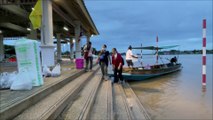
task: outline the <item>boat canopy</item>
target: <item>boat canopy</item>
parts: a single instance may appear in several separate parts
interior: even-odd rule
[[[132,47],[132,49],[140,49],[153,50],[157,50],[166,49],[173,48],[178,46],[180,45],[174,45],[170,46],[166,46],[158,47],[153,46],[139,47]]]

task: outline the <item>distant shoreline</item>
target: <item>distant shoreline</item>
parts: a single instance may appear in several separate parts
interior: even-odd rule
[[[158,54],[161,55],[203,55],[201,54]],[[152,54],[142,54],[145,55],[154,55]],[[208,55],[211,54],[209,55],[213,54],[213,53],[207,53]]]
[[[159,51],[158,54],[161,55],[197,55],[202,54],[202,50],[187,50],[181,51],[175,50],[172,50],[168,51]],[[206,50],[206,54],[213,54],[213,50]],[[153,54],[142,54],[145,55],[153,55],[156,53],[151,53]],[[127,53],[122,53],[120,54],[124,55]],[[137,53],[137,55],[140,55],[140,53]]]

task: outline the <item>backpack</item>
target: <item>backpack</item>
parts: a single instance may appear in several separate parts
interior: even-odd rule
[[[122,65],[125,65],[123,57],[121,57],[122,59]]]
[[[88,57],[89,52],[88,54],[88,52],[84,52],[84,59],[87,59]]]
[[[105,59],[105,54],[101,54],[100,57],[100,61],[104,61]]]

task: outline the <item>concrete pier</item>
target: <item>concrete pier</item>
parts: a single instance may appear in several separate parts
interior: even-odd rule
[[[85,72],[84,70],[75,70],[73,64],[67,63],[62,61],[62,74],[60,77],[52,78],[45,78],[43,86],[39,87],[35,87],[29,91],[18,91],[2,90],[0,91],[1,95],[0,102],[1,102],[0,109],[0,116],[1,120],[10,119],[20,120],[27,119],[64,119],[68,120],[73,119],[122,119],[120,120],[126,119],[133,120],[137,119],[150,120],[149,115],[137,97],[131,89],[127,83],[123,84],[112,84],[110,79],[106,80],[101,80],[101,73],[100,69],[98,65],[94,66],[93,71],[89,72]]]

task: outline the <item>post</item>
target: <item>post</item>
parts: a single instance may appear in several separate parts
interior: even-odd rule
[[[71,36],[70,39],[70,59],[73,59],[74,58],[73,53],[73,47],[74,45],[73,40],[73,36]]]
[[[55,48],[53,44],[53,27],[52,10],[52,0],[42,0],[42,24],[41,31],[42,39],[41,44],[42,42],[41,46],[42,60],[42,66],[46,65],[49,66],[53,66],[55,65],[54,56],[54,48]]]
[[[142,56],[142,43],[141,46],[141,67],[143,67]]]
[[[75,43],[76,51],[75,52],[76,58],[81,58],[81,46],[80,33],[80,28],[81,30],[80,26],[80,22],[79,21],[75,21],[76,24],[75,29]]]
[[[202,57],[202,85],[205,86],[206,86],[206,19],[203,19],[203,42]]]
[[[86,35],[87,39],[87,43],[90,42],[90,36],[92,35],[88,34]]]
[[[56,34],[57,44],[57,61],[61,61],[62,60],[61,57],[61,36],[60,35],[62,34]]]
[[[156,48],[157,48],[156,51],[156,64],[158,64],[158,37],[157,35],[156,40],[157,45]]]
[[[2,61],[3,60],[5,56],[4,53],[4,48],[3,39],[3,35],[4,34],[0,33],[0,61]]]

